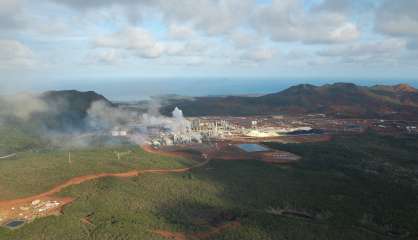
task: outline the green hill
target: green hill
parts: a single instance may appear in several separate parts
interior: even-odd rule
[[[73,90],[66,90],[64,91],[51,91],[43,93],[40,97],[47,105],[48,111],[37,114],[34,119],[46,128],[60,130],[71,129],[84,127],[84,119],[86,118],[88,109],[90,108],[93,102],[100,101],[104,102],[110,106],[114,105],[103,96],[92,91],[84,92]]]
[[[230,116],[260,115],[273,114],[292,114],[323,113],[346,117],[377,117],[400,118],[413,118],[418,116],[418,90],[404,84],[392,86],[385,86],[379,85],[371,87],[358,86],[350,83],[336,83],[319,86],[304,84],[291,87],[283,91],[258,97],[199,97],[192,100],[181,100],[173,101],[161,109],[162,114],[169,114],[172,109],[177,106],[182,109],[185,114],[189,116],[205,116],[209,115]]]
[[[7,96],[0,98],[0,135],[5,137],[0,137],[0,155],[36,148],[45,145],[43,135],[47,132],[61,132],[77,130],[83,130],[86,126],[86,119],[88,110],[94,101],[103,101],[110,106],[114,105],[103,96],[93,92],[82,92],[71,90],[69,91],[52,91],[36,96],[22,94],[17,97],[11,96]],[[33,102],[37,102],[38,108],[29,107]]]

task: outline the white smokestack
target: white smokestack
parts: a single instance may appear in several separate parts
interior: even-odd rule
[[[173,110],[172,114],[173,118],[172,130],[177,134],[180,134],[188,132],[190,130],[191,124],[189,121],[184,118],[182,110],[181,110],[177,107]]]
[[[177,107],[176,106],[172,113],[173,118],[175,118],[175,119],[180,121],[184,120],[184,118],[182,110],[181,110]]]

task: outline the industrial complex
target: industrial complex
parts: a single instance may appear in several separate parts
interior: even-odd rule
[[[264,142],[295,143],[329,141],[334,135],[345,134],[359,134],[370,129],[389,134],[418,134],[417,128],[418,122],[410,122],[373,119],[340,119],[329,117],[324,114],[314,114],[295,116],[281,115],[261,116],[225,117],[215,116],[195,117],[185,118],[181,109],[175,108],[172,117],[157,121],[153,120],[151,125],[142,119],[131,123],[127,126],[114,128],[111,132],[112,136],[129,138],[136,140],[140,139],[140,144],[161,151],[169,152],[190,151],[198,152],[205,156],[210,153],[211,158],[222,160],[256,160],[271,163],[291,163],[300,159],[300,157],[291,153],[271,149],[263,145]]]
[[[374,119],[340,119],[329,117],[323,114],[314,114],[299,116],[278,115],[266,116],[222,117],[217,116],[205,117],[195,117],[185,118],[181,109],[175,108],[171,117],[155,116],[149,116],[145,114],[122,125],[114,126],[105,133],[96,133],[117,139],[127,139],[140,145],[147,151],[161,153],[177,154],[181,156],[191,157],[200,160],[199,166],[205,165],[212,159],[223,161],[231,161],[243,160],[264,162],[270,164],[289,164],[299,161],[301,157],[293,153],[269,148],[265,142],[294,143],[329,141],[334,135],[343,134],[358,134],[371,129],[386,134],[417,134],[418,122]],[[25,223],[37,218],[54,214],[59,214],[63,206],[69,203],[73,199],[56,197],[52,198],[44,198],[24,199],[20,202],[12,202],[5,204],[4,212],[0,219],[0,224],[11,229],[18,228]],[[114,174],[109,176],[136,176],[137,172],[129,172],[125,174]],[[166,170],[151,170],[150,172],[163,172]],[[120,159],[119,152],[116,157]]]
[[[173,112],[173,117],[166,119],[155,124],[144,124],[141,120],[131,123],[127,126],[117,127],[111,130],[111,135],[117,137],[125,137],[138,138],[142,139],[143,143],[158,148],[166,146],[192,144],[207,144],[225,142],[255,142],[272,141],[287,142],[291,139],[296,142],[317,141],[315,140],[327,139],[334,134],[349,133],[361,133],[369,129],[373,129],[380,132],[391,134],[398,134],[402,133],[411,134],[417,134],[418,122],[411,122],[391,120],[369,119],[338,119],[327,116],[323,114],[314,114],[299,116],[287,116],[283,115],[263,116],[235,117],[218,117],[214,116],[206,117],[198,117],[184,118],[181,110],[177,108]]]

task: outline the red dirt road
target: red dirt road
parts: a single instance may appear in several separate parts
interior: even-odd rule
[[[235,228],[240,226],[240,222],[238,221],[232,221],[234,222],[227,223],[217,227],[212,227],[209,231],[203,232],[188,233],[174,232],[159,230],[153,231],[153,233],[157,234],[167,239],[177,240],[198,239],[206,239],[218,234],[219,234],[226,230],[231,228]]]
[[[44,199],[50,197],[55,194],[63,190],[63,189],[72,185],[77,185],[90,180],[106,177],[129,177],[138,176],[138,171],[134,170],[135,171],[131,171],[123,173],[102,173],[76,177],[69,180],[56,186],[50,190],[46,192],[36,195],[28,197],[11,200],[0,201],[0,213],[3,208],[8,207],[16,206],[29,203],[35,200],[40,199]]]
[[[189,171],[195,168],[201,167],[209,163],[210,159],[205,159],[205,161],[199,163],[193,166],[184,168],[170,169],[158,169],[138,170],[134,170],[126,172],[120,173],[101,173],[75,177],[60,184],[48,191],[43,193],[28,197],[11,200],[6,200],[0,201],[0,215],[6,216],[13,217],[13,213],[12,208],[16,208],[20,206],[26,205],[30,205],[31,202],[37,200],[48,200],[53,199],[54,194],[61,192],[65,188],[74,185],[78,185],[84,182],[96,179],[107,177],[115,177],[122,178],[133,177],[137,176],[141,174],[152,173],[180,173]],[[61,208],[66,204],[72,203],[73,199],[69,198],[60,198],[62,203]],[[159,153],[158,151],[154,150],[153,153]],[[149,149],[144,148],[144,150],[149,151]]]

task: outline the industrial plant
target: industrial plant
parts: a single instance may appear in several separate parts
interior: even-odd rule
[[[314,129],[310,126],[300,121],[289,123],[285,121],[280,117],[201,117],[185,118],[181,109],[175,108],[171,118],[148,119],[149,115],[141,116],[138,120],[123,126],[118,126],[113,128],[110,133],[114,137],[125,137],[137,139],[141,139],[142,143],[158,148],[162,146],[166,146],[186,144],[207,143],[222,141],[244,140],[253,139],[275,138],[293,133],[306,134],[312,134]]]
[[[206,117],[184,117],[182,110],[176,107],[173,111],[171,117],[153,117],[145,114],[141,116],[136,120],[124,126],[118,126],[113,128],[110,133],[113,137],[126,137],[132,139],[141,144],[145,144],[157,148],[168,146],[223,142],[260,142],[267,141],[290,142],[294,141],[297,142],[314,141],[324,139],[328,139],[329,135],[340,133],[361,133],[368,129],[374,129],[378,131],[384,131],[405,132],[411,134],[416,133],[416,124],[393,121],[348,119],[337,119],[328,117],[324,114],[315,114],[296,116],[279,115],[269,116],[227,117],[218,117],[214,116]]]

